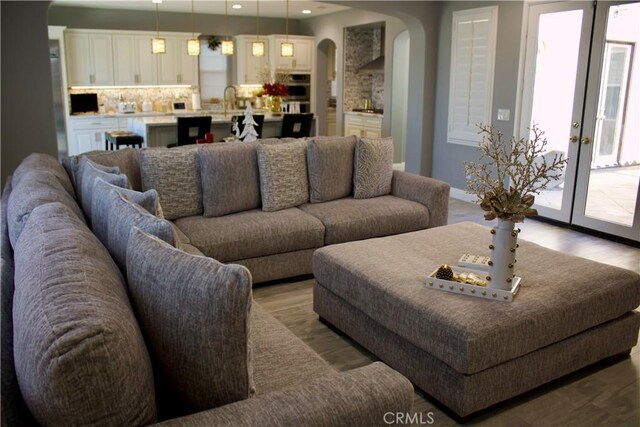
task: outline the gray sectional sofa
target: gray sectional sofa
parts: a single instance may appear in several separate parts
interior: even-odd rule
[[[407,379],[380,362],[346,372],[337,372],[253,300],[251,286],[256,282],[310,273],[312,250],[323,245],[441,225],[446,222],[448,185],[433,180],[398,172],[374,173],[374,181],[382,176],[381,185],[357,184],[352,166],[358,154],[355,140],[266,142],[256,144],[92,153],[66,161],[67,171],[51,156],[31,154],[15,172],[2,193],[1,265],[2,281],[2,425],[147,425],[159,422],[169,425],[382,425],[385,412],[410,412],[414,389]],[[355,200],[345,192],[354,193],[354,187],[368,195],[383,192],[391,194]],[[344,164],[345,143],[350,171],[336,169],[336,158]],[[363,153],[369,171],[377,166]]]

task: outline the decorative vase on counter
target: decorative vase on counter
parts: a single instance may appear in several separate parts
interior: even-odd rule
[[[517,241],[517,237],[520,230],[515,228],[515,224],[512,220],[498,219],[498,226],[491,229],[492,239],[492,243],[489,248],[491,252],[489,264],[490,267],[487,279],[489,287],[504,290],[511,290],[515,272]]]
[[[281,109],[282,97],[278,96],[271,96],[270,98],[269,111],[273,113],[281,113]]]

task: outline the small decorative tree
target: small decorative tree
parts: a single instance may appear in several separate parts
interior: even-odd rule
[[[253,111],[251,105],[248,105],[245,110],[243,123],[244,127],[240,137],[244,142],[249,142],[257,140],[258,134],[254,127],[258,125],[253,118]]]

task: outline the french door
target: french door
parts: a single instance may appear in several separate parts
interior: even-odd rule
[[[640,2],[588,2],[572,1],[530,5],[529,13],[521,111],[521,135],[526,135],[534,123],[546,132],[548,155],[561,154],[569,160],[560,180],[555,181],[535,199],[539,215],[634,240],[640,241],[640,54]]]

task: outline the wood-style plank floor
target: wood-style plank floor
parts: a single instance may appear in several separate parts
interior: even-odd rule
[[[607,426],[640,426],[640,346],[636,345],[632,350],[630,357],[589,367],[491,408],[461,424],[452,418],[421,392],[417,391],[414,397],[414,411],[423,413],[422,419],[425,424],[432,418],[435,426],[471,425],[476,426],[516,426],[520,427],[537,426]],[[338,334],[319,321],[312,307],[312,279],[293,282],[283,282],[254,288],[254,298],[330,364],[342,371],[366,365],[378,359],[346,336]],[[521,238],[561,251],[640,272],[640,249],[613,242],[579,232],[562,228],[538,221],[528,219],[521,226]],[[472,221],[488,226],[479,208],[473,204],[451,199],[450,206],[449,223]]]

